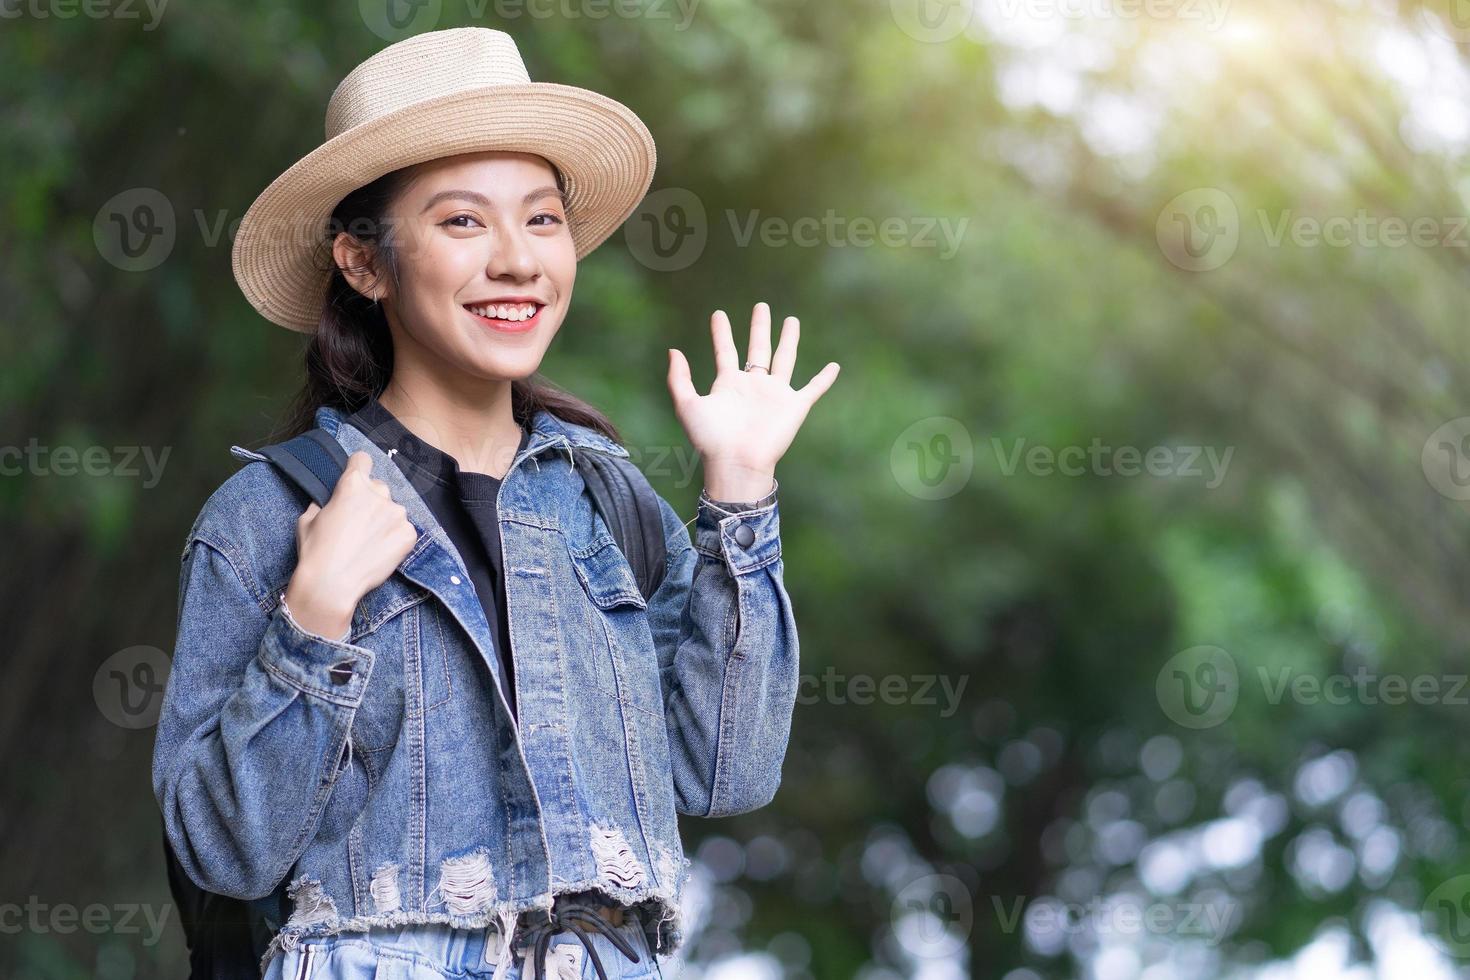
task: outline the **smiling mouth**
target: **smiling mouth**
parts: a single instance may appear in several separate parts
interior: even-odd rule
[[[526,321],[531,319],[543,308],[542,304],[531,302],[527,303],[493,304],[478,306],[467,305],[463,307],[474,314],[483,318],[513,323]]]
[[[525,332],[534,328],[539,322],[539,315],[546,306],[534,302],[523,303],[478,305],[467,305],[463,307],[483,325],[495,330],[505,332]]]

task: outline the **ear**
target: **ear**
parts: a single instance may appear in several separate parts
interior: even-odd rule
[[[349,232],[338,232],[333,242],[332,249],[333,261],[351,287],[370,301],[379,301],[387,297],[385,286],[381,283],[371,260],[372,250]]]

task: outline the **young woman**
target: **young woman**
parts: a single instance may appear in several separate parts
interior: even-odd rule
[[[312,335],[292,434],[320,425],[350,457],[326,507],[311,506],[263,455],[233,446],[249,462],[210,497],[189,533],[182,557],[179,632],[153,767],[168,840],[189,878],[208,891],[247,900],[275,934],[262,966],[268,977],[651,977],[680,943],[679,900],[687,875],[676,815],[735,815],[767,804],[778,786],[798,680],[797,630],[783,580],[774,466],[838,371],[831,362],[802,389],[791,388],[799,324],[788,317],[773,353],[768,308],[756,306],[743,370],[724,313],[711,318],[717,373],[709,395],[696,393],[684,355],[670,349],[667,379],[677,416],[703,462],[704,491],[691,523],[658,497],[666,549],[663,583],[647,598],[577,473],[575,453],[630,454],[597,410],[533,377],[569,310],[577,262],[630,215],[651,182],[655,151],[645,126],[625,107],[591,91],[529,81],[513,42],[502,32],[471,28],[423,34],[380,51],[345,78],[328,106],[327,141],[277,179],[244,216],[235,243],[236,280],[267,319]]]

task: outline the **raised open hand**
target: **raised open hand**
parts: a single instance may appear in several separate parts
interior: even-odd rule
[[[723,311],[716,311],[710,319],[717,374],[708,395],[699,395],[692,383],[689,363],[680,350],[670,348],[668,382],[677,417],[703,461],[706,489],[712,498],[739,501],[756,499],[770,491],[776,462],[784,455],[812,407],[834,382],[840,368],[837,362],[830,362],[799,390],[790,386],[799,342],[799,319],[790,315],[784,320],[778,349],[771,351],[771,313],[767,303],[757,303],[752,315],[746,371],[740,363],[730,323]]]

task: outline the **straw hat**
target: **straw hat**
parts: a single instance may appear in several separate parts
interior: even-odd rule
[[[241,220],[233,246],[233,272],[248,301],[267,319],[296,331],[315,331],[331,274],[316,267],[328,220],[339,201],[350,192],[397,168],[451,155],[490,150],[531,152],[553,162],[565,179],[571,233],[578,261],[609,237],[634,210],[650,186],[656,159],[654,142],[646,126],[628,107],[598,93],[567,85],[531,82],[514,40],[503,31],[471,27],[429,32],[392,44],[357,66],[337,87],[327,107],[324,143],[291,166],[262,192]]]

